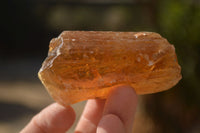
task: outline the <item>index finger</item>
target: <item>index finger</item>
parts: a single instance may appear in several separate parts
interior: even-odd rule
[[[134,116],[136,111],[137,101],[137,96],[133,88],[129,86],[121,86],[117,87],[112,91],[108,97],[107,101],[106,101],[104,110],[103,115],[105,118],[104,120],[103,117],[101,122],[100,120],[99,128],[103,129],[106,133],[107,132],[111,132],[115,130],[114,128],[112,131],[111,127],[107,127],[109,126],[113,126],[112,123],[114,123],[114,122],[122,128],[124,128],[125,132],[127,133],[131,133],[133,124]],[[108,121],[111,121],[114,120],[111,124],[111,122],[108,123]],[[105,131],[106,130],[110,130],[109,131]],[[115,122],[119,121],[118,122],[118,123]]]

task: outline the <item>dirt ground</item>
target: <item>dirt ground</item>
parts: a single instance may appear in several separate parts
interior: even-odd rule
[[[32,117],[42,109],[53,102],[54,102],[48,94],[47,92],[41,83],[37,82],[21,82],[17,81],[19,82],[1,82],[0,85],[0,132],[3,133],[14,133],[18,132],[29,122]],[[139,99],[139,106],[136,115],[134,125],[134,132],[146,133],[146,132],[150,133],[153,132],[154,123],[147,117],[143,111],[142,103],[142,99],[140,97]],[[85,103],[86,102],[81,102],[76,104],[72,105],[76,112],[77,116],[76,121],[72,128],[67,132],[69,133],[73,133],[75,127],[77,122],[78,121],[84,107]],[[144,125],[145,122],[145,127]]]

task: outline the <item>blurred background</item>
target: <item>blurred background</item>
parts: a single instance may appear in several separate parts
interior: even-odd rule
[[[115,31],[150,31],[160,33],[163,37],[167,38],[170,43],[175,45],[179,63],[181,64],[183,79],[174,87],[167,91],[148,95],[140,96],[139,100],[140,102],[134,124],[135,133],[200,133],[200,65],[200,1],[196,0],[19,0],[3,0],[1,2],[0,15],[1,13],[0,30],[1,34],[0,39],[0,128],[0,133],[10,133],[19,132],[33,116],[46,106],[53,102],[43,86],[38,79],[37,73],[43,61],[47,55],[49,42],[52,38],[56,37],[64,30],[97,30],[106,31],[110,30]],[[79,117],[82,111],[85,101],[77,104],[73,105]],[[74,132],[72,128],[69,132]]]

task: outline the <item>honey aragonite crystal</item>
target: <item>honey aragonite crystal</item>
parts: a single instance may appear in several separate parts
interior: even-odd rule
[[[92,31],[63,31],[59,37],[51,40],[49,47],[48,57],[45,60],[39,72],[39,77],[42,82],[52,97],[59,103],[66,106],[77,102],[93,98],[106,98],[113,86],[122,84],[131,85],[135,90],[137,94],[146,94],[158,92],[166,90],[177,84],[181,77],[181,69],[177,61],[177,59],[174,46],[169,43],[166,39],[162,38],[159,34],[150,32],[114,32]]]

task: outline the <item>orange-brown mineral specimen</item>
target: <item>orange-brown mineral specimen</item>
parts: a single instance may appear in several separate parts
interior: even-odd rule
[[[131,85],[135,90],[137,94],[146,94],[158,92],[166,90],[177,84],[181,77],[181,69],[177,61],[177,59],[174,46],[169,43],[166,39],[162,38],[159,34],[150,32],[113,32],[91,31],[63,31],[59,37],[51,40],[49,48],[48,56],[44,62],[39,72],[39,77],[42,82],[52,97],[59,103],[66,106],[77,102],[93,98],[106,98],[113,86],[123,84]]]

